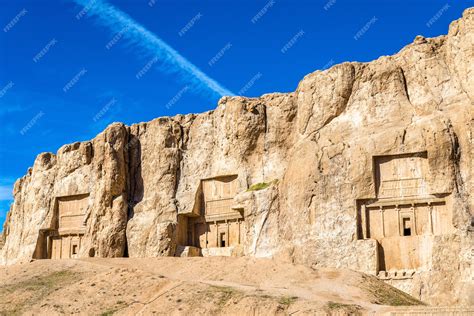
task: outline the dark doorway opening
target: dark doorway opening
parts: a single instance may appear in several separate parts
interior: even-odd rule
[[[411,236],[411,222],[410,218],[403,218],[403,236]]]
[[[226,247],[226,238],[225,233],[220,233],[220,247]]]

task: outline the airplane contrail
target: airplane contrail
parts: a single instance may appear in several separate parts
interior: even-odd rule
[[[232,92],[223,87],[217,82],[208,76],[174,49],[161,39],[134,20],[130,16],[103,0],[71,0],[84,8],[75,16],[78,19],[85,15],[94,17],[99,24],[109,29],[116,37],[146,54],[153,57],[162,71],[169,74],[176,74],[180,81],[193,87],[195,91],[216,96],[234,96]]]

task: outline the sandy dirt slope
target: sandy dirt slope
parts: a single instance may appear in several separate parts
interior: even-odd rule
[[[315,270],[303,266],[263,259],[245,258],[192,258],[92,259],[76,260],[40,260],[29,263],[0,267],[0,314],[52,315],[61,314],[116,315],[148,315],[152,314],[191,315],[199,314],[266,315],[283,314],[300,315],[304,314],[337,315],[382,312],[387,310],[387,305],[416,305],[420,302],[372,277],[349,270]]]

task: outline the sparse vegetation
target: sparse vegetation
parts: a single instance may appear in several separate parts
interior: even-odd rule
[[[229,287],[221,287],[220,286],[219,291],[221,294],[218,303],[219,306],[224,306],[232,297],[235,293],[234,289],[233,289]]]
[[[288,306],[294,303],[298,298],[298,297],[293,296],[291,297],[285,296],[280,298],[278,302],[282,305]]]
[[[35,277],[30,279],[6,286],[7,285],[0,286],[0,293],[7,294],[12,293],[19,290],[22,291],[28,291],[41,292],[42,296],[51,292],[57,287],[74,281],[79,278],[79,274],[71,271],[63,271],[57,271],[45,276]]]
[[[112,310],[108,310],[100,314],[100,316],[110,316],[114,314],[117,310],[118,309],[110,309]]]
[[[425,305],[424,303],[418,300],[407,294],[402,291],[388,285],[380,282],[374,277],[363,275],[363,281],[362,288],[374,296],[373,304],[396,306],[404,306]]]
[[[100,316],[110,316],[114,314],[120,310],[127,306],[127,303],[123,301],[117,301],[115,307],[111,308],[100,314]]]
[[[66,285],[77,281],[80,277],[80,273],[65,270],[53,272],[45,276],[40,276],[36,277],[16,283],[7,285],[0,285],[0,297],[10,295],[16,292],[22,292],[23,294],[27,294],[25,300],[18,304],[12,305],[10,310],[6,311],[7,313],[12,315],[21,314],[30,306],[40,301],[58,289]]]
[[[241,292],[231,287],[223,286],[211,286],[210,291],[212,296],[217,296],[217,302],[216,304],[219,311],[223,306],[224,306],[233,298],[237,298],[242,296]]]
[[[336,311],[343,311],[348,314],[351,315],[361,315],[362,313],[361,314],[362,307],[358,305],[352,304],[346,304],[329,301],[326,306],[326,308],[329,312]]]
[[[263,182],[254,184],[250,186],[247,190],[247,192],[256,191],[262,190],[267,188],[270,187],[270,186],[278,183],[278,180],[276,179],[270,182]]]
[[[212,315],[253,311],[257,314],[265,313],[286,314],[302,310],[324,312],[330,315],[361,315],[374,304],[380,304],[396,306],[411,305],[418,305],[422,303],[408,295],[385,284],[375,277],[351,272],[346,273],[351,276],[350,287],[357,287],[355,301],[340,301],[335,298],[329,302],[323,297],[315,299],[299,296],[300,288],[311,286],[311,278],[315,279],[324,277],[308,274],[308,281],[303,281],[301,285],[290,285],[285,293],[275,288],[280,279],[261,285],[262,280],[267,280],[267,275],[261,275],[263,269],[255,264],[245,261],[243,267],[250,270],[255,276],[247,274],[242,282],[234,277],[228,278],[224,275],[236,267],[227,267],[229,260],[213,260],[214,266],[209,271],[223,271],[218,276],[203,280],[191,274],[177,280],[170,280],[170,285],[164,286],[156,280],[150,282],[150,273],[146,271],[137,275],[137,280],[125,273],[113,273],[114,269],[106,266],[97,271],[97,265],[86,262],[75,262],[80,269],[72,267],[59,261],[50,262],[44,261],[27,267],[20,266],[22,272],[13,275],[0,285],[0,315],[21,315],[26,313],[40,311],[56,314],[84,313],[105,316],[130,313],[136,310],[136,304],[147,304],[146,312],[156,311],[162,313],[170,308],[188,313],[193,310]],[[342,284],[339,271],[327,271],[323,276],[336,284]],[[129,258],[129,263],[124,261],[110,263],[121,267],[137,265]],[[277,272],[279,268],[268,266],[264,261],[262,267]],[[328,294],[338,297],[339,288]],[[182,265],[187,268],[202,262],[196,263]],[[61,265],[53,273],[54,264]],[[319,289],[314,289],[315,297],[319,295]],[[359,289],[366,291],[366,295],[360,293]],[[83,292],[90,296],[81,298]],[[153,270],[159,276],[160,270]],[[95,283],[95,287],[90,287],[90,283]],[[241,263],[235,262],[237,267]],[[138,264],[143,261],[137,260]]]

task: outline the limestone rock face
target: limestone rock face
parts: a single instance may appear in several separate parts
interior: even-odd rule
[[[188,242],[203,205],[207,205],[203,180],[233,176],[236,192],[230,212],[239,218],[237,251],[240,255],[277,258],[317,267],[349,268],[375,275],[418,298],[432,304],[473,304],[474,200],[473,196],[474,122],[474,9],[467,9],[462,18],[451,24],[448,35],[435,38],[418,38],[394,56],[385,56],[369,63],[345,63],[305,76],[294,93],[265,95],[259,98],[223,97],[213,112],[161,118],[128,127],[115,122],[92,141],[63,146],[57,154],[41,153],[26,176],[16,182],[14,190],[15,200],[4,227],[5,246],[0,251],[0,261],[5,264],[43,257],[52,249],[61,256],[138,257],[173,256],[184,246],[195,246],[204,239],[206,248],[218,220],[209,220],[206,213],[207,230],[198,241]],[[219,246],[231,243],[227,234]],[[60,243],[51,240],[66,236]],[[71,229],[74,222],[80,229]]]
[[[13,263],[19,260],[33,258],[38,251],[39,230],[52,228],[55,221],[54,211],[55,197],[74,196],[88,194],[90,198],[84,214],[84,219],[87,223],[82,242],[80,255],[86,256],[90,252],[103,257],[123,256],[126,247],[127,203],[127,169],[124,147],[129,139],[126,127],[122,124],[112,124],[91,142],[77,143],[61,147],[56,155],[49,153],[40,154],[26,176],[16,182],[14,188],[14,203],[8,215],[4,228],[6,243],[2,251],[2,262],[7,263]]]

